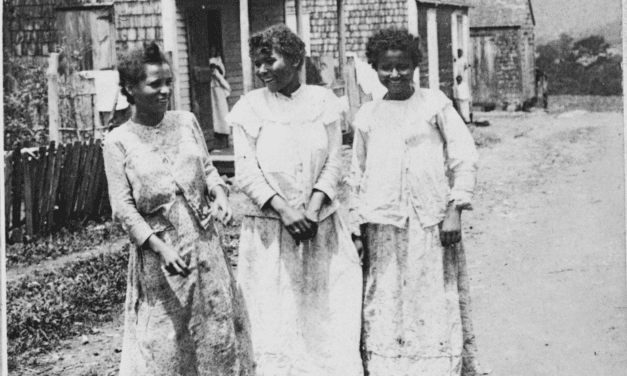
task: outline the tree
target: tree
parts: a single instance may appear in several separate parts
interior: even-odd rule
[[[620,63],[623,57],[615,56],[607,56],[608,45],[602,36],[589,36],[575,42],[568,34],[561,34],[559,38],[537,47],[537,55],[536,63],[538,68],[549,76],[549,94],[586,95],[622,95],[622,69]]]

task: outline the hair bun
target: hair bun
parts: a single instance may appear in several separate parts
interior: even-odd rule
[[[158,59],[161,54],[161,53],[160,49],[158,45],[155,41],[152,41],[145,45],[144,54],[146,60],[150,61]]]

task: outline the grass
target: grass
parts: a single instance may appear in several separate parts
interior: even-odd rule
[[[63,339],[83,333],[92,325],[109,321],[119,313],[125,298],[126,284],[126,272],[128,260],[128,245],[117,251],[72,263],[52,272],[38,273],[7,284],[7,321],[8,357],[10,365],[14,367],[20,359],[49,351],[57,347]]]
[[[64,228],[58,232],[44,236],[38,238],[27,242],[11,244],[6,245],[6,259],[7,267],[22,266],[37,264],[45,260],[49,260],[97,246],[105,242],[114,240],[124,235],[123,229],[109,221],[101,224],[91,223],[84,227]]]

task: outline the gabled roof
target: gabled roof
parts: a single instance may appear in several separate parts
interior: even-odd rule
[[[416,0],[418,4],[419,3],[433,4],[440,5],[449,5],[454,6],[467,7],[471,6],[471,0]]]
[[[496,27],[519,26],[526,25],[529,15],[534,26],[535,22],[531,0],[471,0],[471,7],[469,11],[470,28],[483,27]]]

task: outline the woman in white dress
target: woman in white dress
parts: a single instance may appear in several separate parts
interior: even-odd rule
[[[359,350],[362,273],[358,256],[349,234],[338,213],[337,189],[341,176],[341,103],[332,92],[322,87],[305,85],[299,81],[299,71],[304,61],[304,43],[284,25],[275,25],[251,37],[249,44],[257,75],[265,84],[265,88],[252,91],[240,99],[227,118],[233,129],[237,185],[251,198],[243,221],[240,242],[237,280],[242,290],[250,317],[257,376],[358,376],[363,374]]]
[[[478,158],[473,139],[463,121],[453,108],[450,100],[440,90],[422,89],[414,87],[413,75],[420,58],[419,41],[405,30],[386,29],[376,33],[368,42],[366,54],[380,81],[387,89],[385,96],[362,105],[354,120],[355,130],[351,183],[352,187],[350,215],[354,240],[357,248],[364,251],[364,277],[365,281],[362,338],[362,353],[366,374],[373,376],[438,376],[475,375],[474,340],[470,323],[465,255],[459,243],[461,238],[461,210],[470,209]]]

